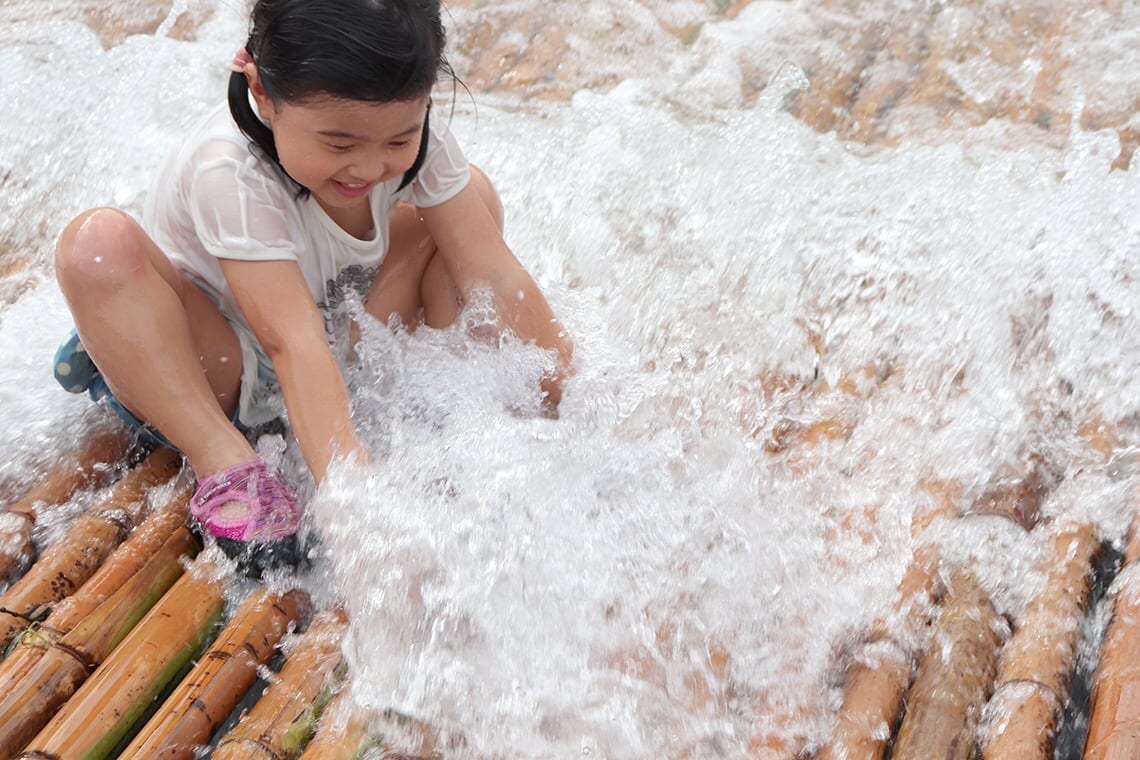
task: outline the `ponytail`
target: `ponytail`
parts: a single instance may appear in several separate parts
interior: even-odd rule
[[[232,72],[228,88],[228,100],[231,116],[241,131],[274,162],[280,164],[272,130],[265,125],[254,111],[250,102],[248,80],[243,72]]]

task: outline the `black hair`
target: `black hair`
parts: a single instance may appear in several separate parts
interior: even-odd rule
[[[440,73],[455,77],[444,55],[446,39],[440,15],[440,0],[258,0],[251,13],[250,34],[245,47],[258,67],[260,81],[272,101],[296,102],[321,95],[377,102],[410,101],[430,94]],[[272,131],[260,120],[249,102],[248,80],[242,72],[233,72],[229,81],[228,98],[231,115],[241,131],[273,161],[280,165]],[[422,164],[427,142],[429,120],[426,114],[419,153],[399,187],[409,184]]]

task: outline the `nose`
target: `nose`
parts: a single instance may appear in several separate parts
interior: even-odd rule
[[[349,172],[357,179],[367,182],[376,182],[386,178],[388,167],[385,153],[380,150],[372,149],[358,152],[349,168]]]

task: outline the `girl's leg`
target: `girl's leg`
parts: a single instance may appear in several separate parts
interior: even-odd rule
[[[414,207],[402,207],[391,220],[389,251],[365,301],[366,311],[386,324],[391,315],[397,314],[405,325],[414,326],[421,312],[424,324],[436,328],[447,327],[455,321],[462,307],[462,297],[447,271],[427,230]],[[503,209],[497,193],[484,173],[475,166],[471,166],[471,179],[501,229],[503,225]]]
[[[140,417],[156,427],[186,455],[199,478],[256,457],[251,446],[227,417],[237,408],[243,360],[238,339],[218,310],[199,288],[181,277],[151,239],[132,218],[117,209],[101,208],[85,213],[70,223],[61,236],[56,253],[56,274],[84,345],[119,401]]]

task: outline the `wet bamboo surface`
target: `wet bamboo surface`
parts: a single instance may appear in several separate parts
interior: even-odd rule
[[[439,738],[430,728],[396,715],[361,715],[344,697],[347,676],[339,645],[348,621],[339,609],[313,613],[304,592],[254,588],[226,615],[224,601],[233,580],[204,557],[192,560],[201,547],[187,525],[188,486],[167,484],[180,468],[176,457],[159,451],[98,493],[93,505],[4,596],[25,610],[8,621],[15,643],[0,664],[0,758],[192,758],[208,745],[218,760],[261,759],[349,760],[366,747],[407,757],[441,756]],[[1000,478],[959,515],[948,509],[916,518],[916,535],[935,519],[966,520],[998,516],[1043,539],[1048,547],[1041,561],[1047,581],[1016,621],[999,614],[981,582],[959,569],[948,573],[933,547],[920,545],[900,585],[898,604],[851,657],[833,740],[814,755],[821,758],[973,758],[1050,758],[1074,668],[1083,615],[1089,606],[1100,543],[1090,526],[1039,520],[1040,509],[1052,486],[1045,469],[1035,463],[1021,478]],[[1127,697],[1140,672],[1138,566],[1129,563],[1116,583],[1114,620],[1105,642],[1088,735],[1087,758],[1134,757],[1139,750],[1132,735],[1140,724],[1140,705]],[[804,757],[801,747],[767,740],[755,743],[759,757]],[[284,660],[263,693],[252,701],[250,690],[274,656]],[[93,546],[96,558],[62,563],[76,543]],[[64,566],[84,570],[56,586],[43,580]],[[1140,557],[1140,540],[1135,527],[1124,559]],[[928,628],[924,647],[914,648],[913,632]],[[380,736],[406,735],[397,749]],[[148,510],[159,492],[165,499]],[[102,517],[114,508],[116,520]]]
[[[1124,568],[1117,579],[1113,600],[1113,614],[1101,652],[1101,663],[1095,676],[1084,760],[1118,760],[1140,756],[1140,700],[1136,696],[1140,691],[1140,547],[1140,512],[1133,512],[1137,515],[1132,522],[1129,541],[1124,553]],[[1133,498],[1134,507],[1140,507],[1140,498]]]
[[[893,618],[879,622],[867,642],[852,654],[844,681],[843,699],[830,740],[814,755],[819,760],[879,760],[889,755],[895,759],[960,758],[1013,759],[1052,758],[1059,721],[1068,700],[1084,616],[1089,607],[1100,544],[1090,526],[1039,521],[1039,513],[1052,485],[1046,468],[1038,460],[1020,480],[999,482],[984,492],[960,517],[948,509],[916,518],[915,535],[936,518],[967,520],[988,515],[1004,518],[1048,541],[1041,569],[1047,579],[1042,592],[1030,600],[1018,620],[1010,621],[1000,615],[977,580],[959,568],[940,570],[940,559],[932,546],[920,546],[901,584]],[[930,626],[925,638],[913,634]],[[925,641],[924,648],[914,649],[914,641]]]
[[[113,471],[112,465],[118,463],[129,449],[129,438],[119,426],[103,426],[85,439],[79,450],[57,462],[49,469],[39,484],[10,501],[0,517],[0,579],[10,578],[26,569],[34,554],[32,534],[39,510],[57,506],[67,501],[78,491],[108,481]]]

